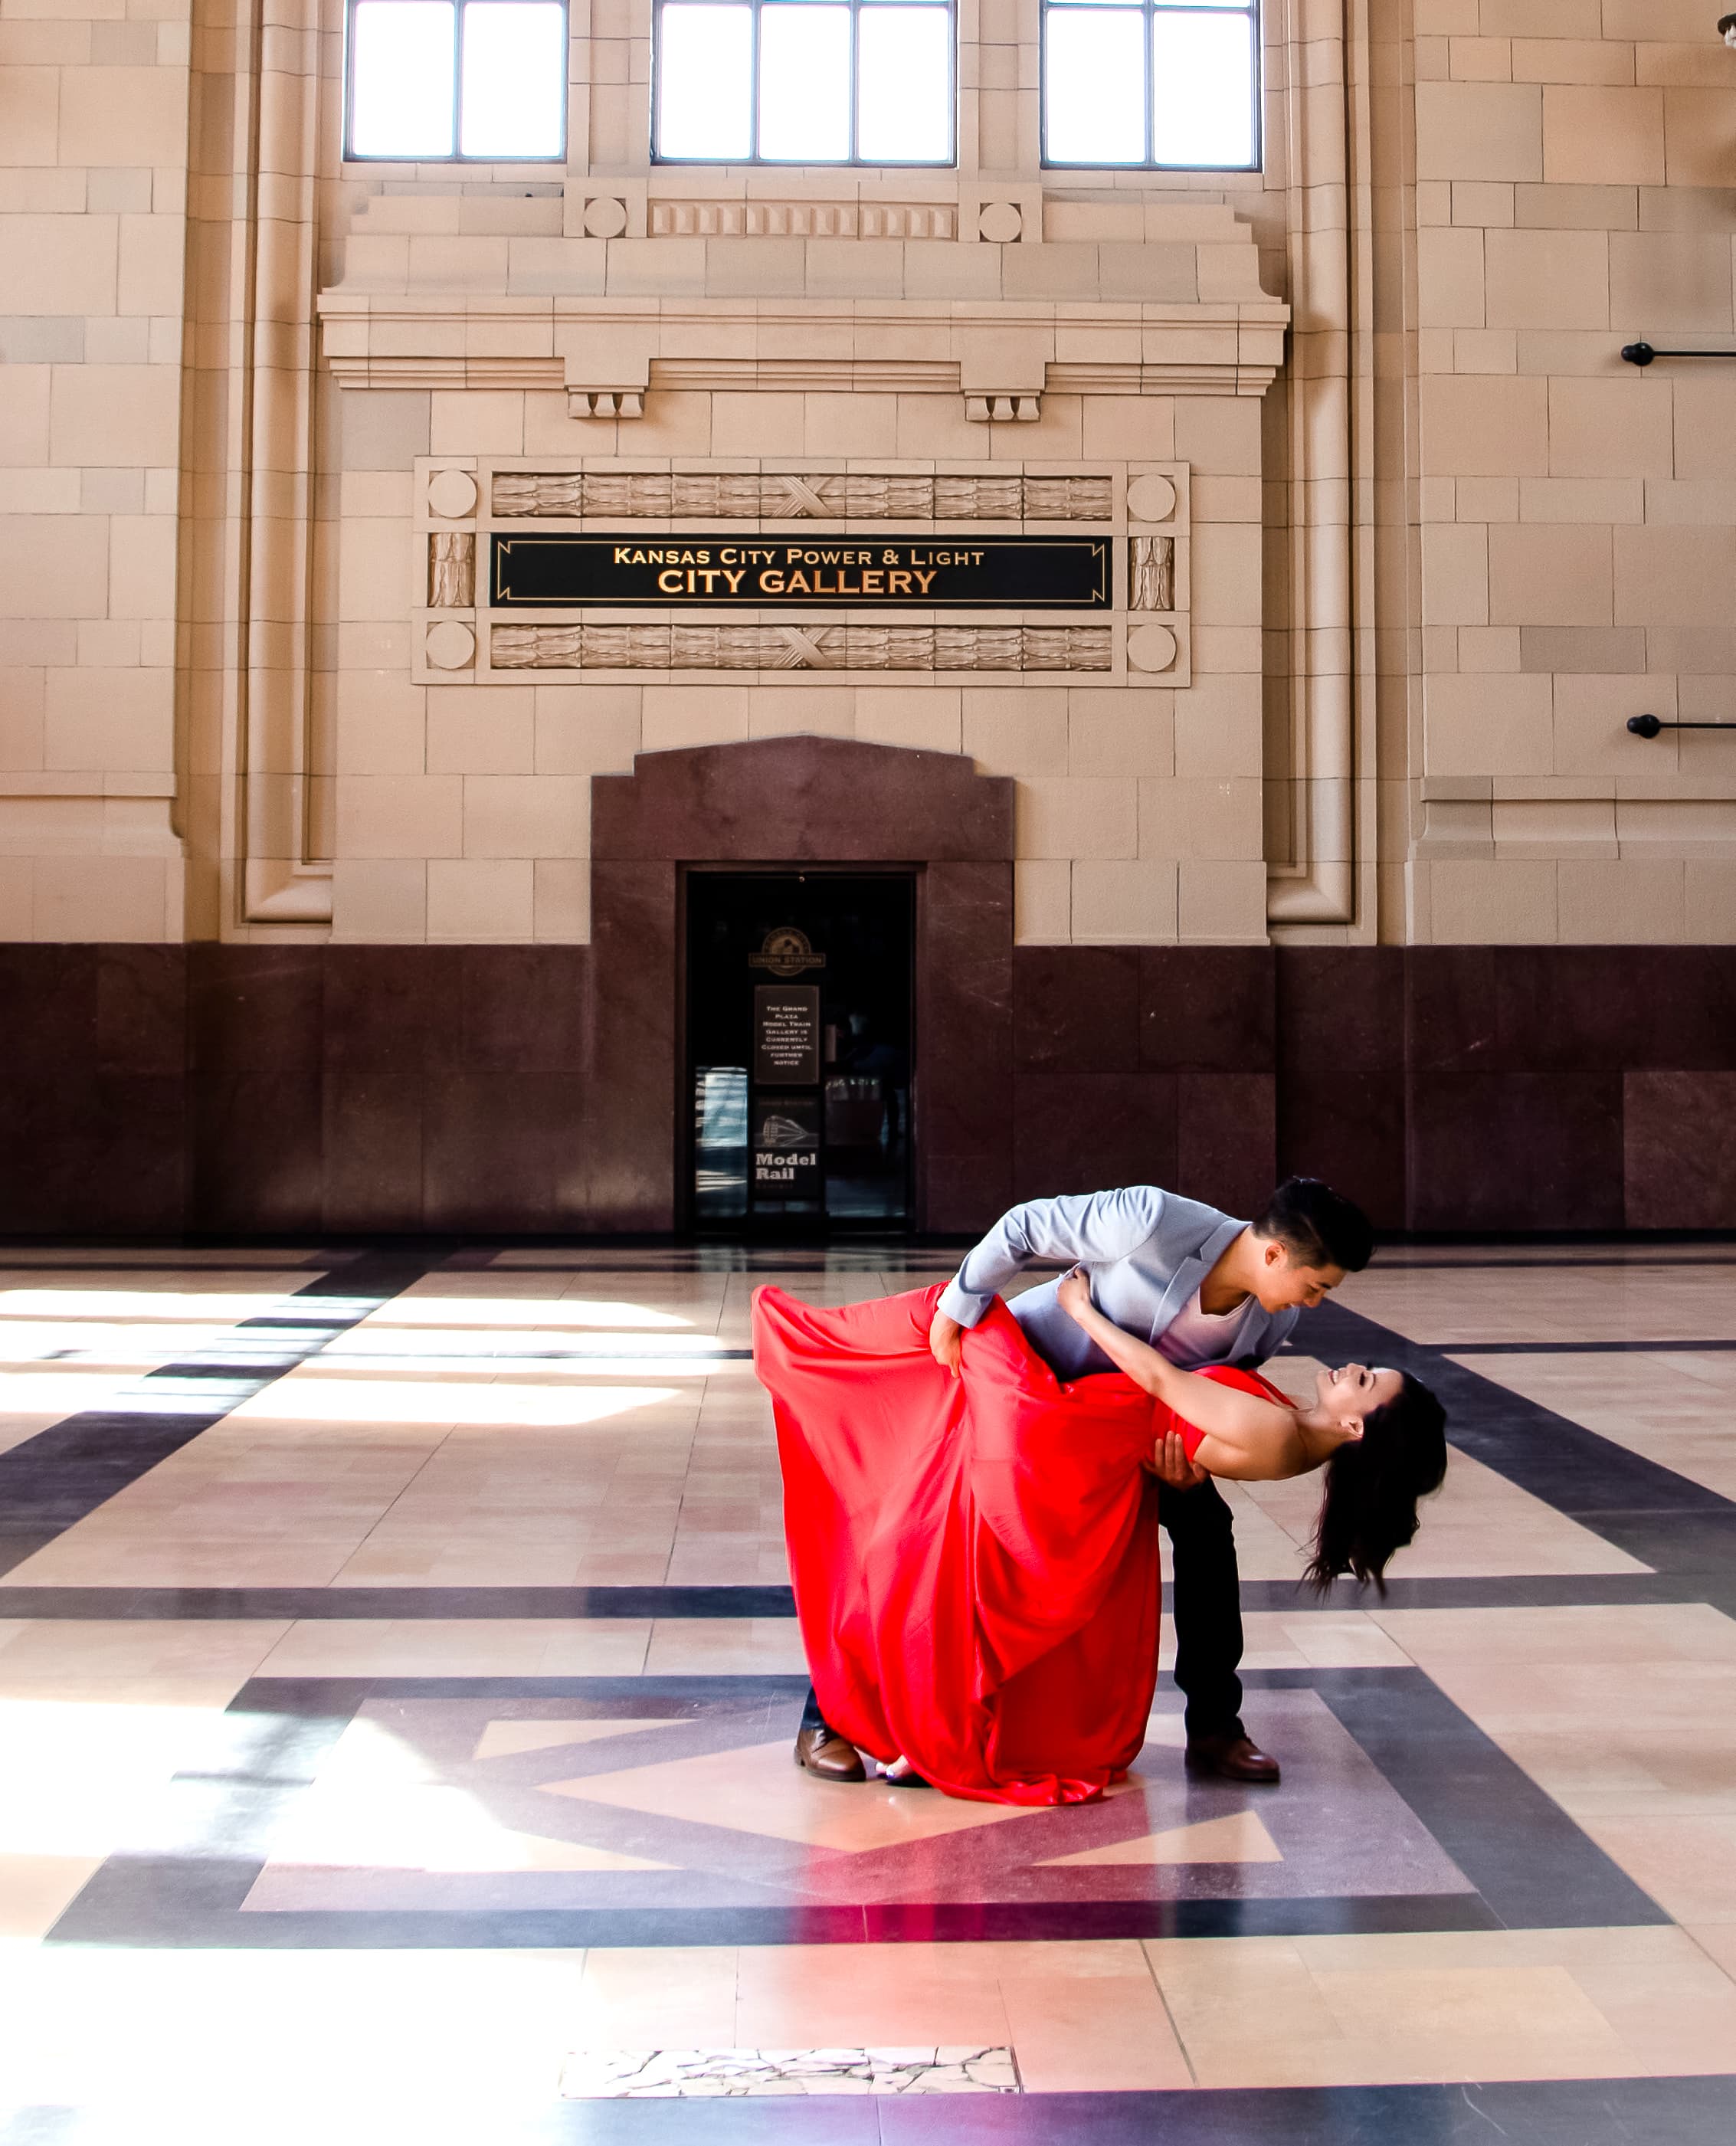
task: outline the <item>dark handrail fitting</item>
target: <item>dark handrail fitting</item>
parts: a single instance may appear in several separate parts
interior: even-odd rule
[[[1736,359],[1736,349],[1675,348],[1659,349],[1642,340],[1623,347],[1619,353],[1624,361],[1642,368],[1648,367],[1657,358],[1722,358]]]
[[[1656,738],[1664,730],[1686,730],[1736,731],[1736,723],[1693,721],[1663,721],[1650,712],[1629,719],[1626,727],[1630,733],[1648,740]]]

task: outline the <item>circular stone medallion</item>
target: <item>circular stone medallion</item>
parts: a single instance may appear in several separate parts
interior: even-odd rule
[[[1175,509],[1177,494],[1173,482],[1161,476],[1147,474],[1134,478],[1128,486],[1126,502],[1130,518],[1153,524],[1168,520]]]
[[[1171,629],[1155,622],[1137,626],[1129,632],[1127,641],[1127,660],[1130,669],[1145,673],[1162,672],[1173,666],[1177,654],[1177,640]]]
[[[996,243],[1011,242],[1019,239],[1022,232],[1022,214],[1017,204],[999,201],[984,206],[979,213],[979,230],[982,239]]]
[[[474,477],[463,470],[447,469],[436,472],[430,480],[427,497],[431,512],[444,519],[456,519],[467,517],[475,511],[479,492]]]
[[[607,239],[621,236],[626,230],[627,213],[625,203],[616,197],[600,197],[592,198],[586,203],[583,222],[586,234],[596,238]]]
[[[455,620],[444,620],[430,626],[425,642],[426,658],[429,666],[445,671],[456,671],[469,667],[473,664],[476,646],[475,633],[471,627]]]

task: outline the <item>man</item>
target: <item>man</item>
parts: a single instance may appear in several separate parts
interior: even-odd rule
[[[1290,1178],[1250,1224],[1150,1185],[1028,1202],[1009,1211],[969,1255],[940,1298],[929,1340],[936,1360],[958,1376],[965,1335],[1016,1274],[1033,1265],[1082,1266],[1090,1278],[1093,1303],[1106,1317],[1184,1368],[1263,1363],[1287,1338],[1303,1308],[1314,1306],[1372,1255],[1372,1229],[1359,1209],[1315,1179]],[[1280,1764],[1254,1744],[1240,1718],[1243,1639],[1231,1511],[1211,1480],[1189,1462],[1175,1434],[1159,1456],[1162,1522],[1171,1539],[1177,1683],[1185,1698],[1186,1764],[1191,1770],[1244,1783],[1276,1784]],[[1034,1349],[1064,1380],[1115,1368],[1059,1303],[1055,1280],[1010,1299],[1010,1307]],[[826,1723],[811,1694],[795,1747],[798,1764],[828,1780],[861,1780],[866,1774],[856,1749]]]

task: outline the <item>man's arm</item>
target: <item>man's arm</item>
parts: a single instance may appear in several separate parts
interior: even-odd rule
[[[962,1333],[979,1322],[994,1298],[1015,1275],[1031,1265],[1105,1264],[1128,1255],[1156,1230],[1166,1195],[1156,1187],[1136,1186],[1090,1195],[1070,1195],[1025,1203],[1008,1211],[966,1258],[940,1299],[930,1330],[930,1349],[937,1360],[956,1377],[960,1370]]]
[[[1294,1410],[1172,1365],[1155,1350],[1108,1320],[1091,1305],[1087,1279],[1077,1271],[1062,1280],[1059,1301],[1118,1368],[1212,1443],[1212,1451],[1203,1455],[1212,1474],[1254,1480],[1295,1473],[1296,1423]]]
[[[1157,1229],[1166,1195],[1156,1187],[1135,1186],[1110,1191],[1034,1200],[1010,1209],[967,1255],[940,1300],[940,1310],[964,1328],[976,1325],[994,1298],[1015,1275],[1033,1264],[1100,1265],[1126,1257]]]

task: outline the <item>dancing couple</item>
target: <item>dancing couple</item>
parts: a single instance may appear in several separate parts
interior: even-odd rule
[[[1143,1745],[1155,1683],[1161,1601],[1157,1529],[1171,1536],[1177,1655],[1190,1769],[1245,1783],[1276,1783],[1280,1765],[1255,1746],[1240,1719],[1242,1638],[1231,1515],[1214,1480],[1270,1481],[1323,1469],[1325,1482],[1307,1576],[1323,1589],[1340,1574],[1379,1584],[1390,1556],[1415,1535],[1418,1500],[1439,1488],[1445,1470],[1444,1411],[1409,1374],[1353,1364],[1318,1374],[1312,1400],[1294,1403],[1257,1372],[1309,1308],[1369,1261],[1373,1236],[1361,1210],[1317,1180],[1290,1178],[1250,1224],[1151,1186],[1034,1201],[1013,1209],[968,1255],[950,1284],[836,1310],[817,1309],[771,1287],[754,1298],[755,1367],[774,1400],[796,1603],[813,1684],[795,1754],[806,1771],[833,1782],[866,1780],[865,1752],[891,1780],[975,1799],[1043,1806],[1094,1799],[1125,1773]],[[1033,1265],[1069,1270],[1007,1302],[998,1293]]]

